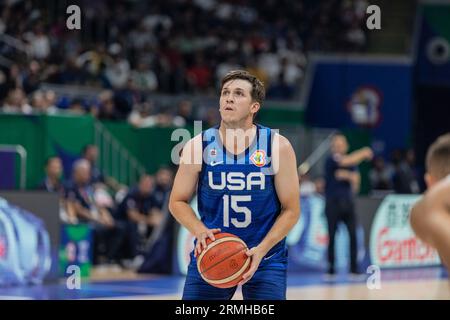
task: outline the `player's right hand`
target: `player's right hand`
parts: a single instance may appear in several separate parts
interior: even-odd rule
[[[215,228],[213,229],[206,229],[205,231],[201,232],[195,236],[197,240],[196,246],[194,252],[195,257],[196,257],[201,254],[202,251],[207,247],[206,243],[206,239],[210,237],[211,241],[215,241],[214,233],[218,233],[222,230],[219,228]]]

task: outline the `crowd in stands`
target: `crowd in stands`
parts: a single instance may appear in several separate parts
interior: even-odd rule
[[[173,171],[168,167],[162,167],[153,175],[144,174],[140,178],[136,186],[122,186],[117,189],[111,185],[112,177],[104,177],[96,163],[98,152],[96,145],[87,145],[83,150],[80,158],[73,163],[72,175],[63,180],[63,168],[61,159],[56,156],[48,158],[45,167],[45,178],[37,188],[60,194],[60,218],[63,223],[72,224],[77,224],[81,223],[90,225],[93,231],[94,264],[114,264],[129,268],[137,268],[142,264],[144,256],[155,239],[152,236],[156,229],[161,226],[163,219],[169,219],[170,214],[167,209],[167,203],[173,180]]]
[[[391,154],[390,161],[386,162],[383,157],[379,156],[375,157],[372,162],[372,166],[369,173],[370,186],[372,193],[390,193],[390,192],[402,194],[417,194],[421,192],[419,183],[420,179],[416,166],[414,152],[412,149],[404,150],[396,149]]]
[[[100,119],[115,120],[127,120],[139,126],[170,123],[177,124],[192,117],[214,117],[208,113],[179,115],[184,106],[160,105],[152,98],[152,94],[191,94],[214,95],[224,74],[232,69],[243,68],[257,75],[266,85],[268,99],[298,99],[309,52],[357,52],[366,50],[367,42],[364,25],[367,0],[327,0],[323,1],[303,0],[296,1],[280,0],[230,0],[226,1],[208,0],[133,1],[115,0],[78,1],[82,16],[82,30],[67,30],[64,2],[48,1],[40,5],[31,0],[3,1],[0,5],[0,34],[7,36],[0,38],[0,110],[7,112],[19,112],[27,114],[33,111],[51,113],[62,110],[78,113],[91,113]],[[98,89],[99,93],[94,98],[58,96],[54,91],[41,88],[42,83],[85,86]]]
[[[0,2],[0,112],[28,114],[56,114],[62,112],[76,115],[89,113],[100,120],[125,121],[138,128],[157,126],[184,126],[200,119],[211,125],[218,123],[218,111],[212,108],[202,109],[192,100],[193,96],[215,97],[222,77],[231,69],[245,69],[259,77],[265,83],[268,99],[281,100],[299,99],[309,52],[363,52],[367,46],[367,36],[364,26],[367,0],[257,0],[168,0],[164,1],[86,0],[73,1],[81,7],[81,30],[68,30],[66,26],[66,1],[51,0],[40,3],[30,0],[15,0]],[[101,174],[101,168],[96,167],[97,150],[95,146],[86,146],[82,155],[73,165],[72,176],[62,181],[62,168],[61,159],[54,157],[48,159],[45,178],[40,188],[61,194],[62,220],[67,223],[90,223],[95,231],[95,263],[116,262],[128,258],[139,257],[151,241],[152,235],[164,219],[167,196],[172,184],[173,174],[169,168],[162,168],[154,175],[143,175],[137,185],[113,194],[114,182]],[[79,95],[68,95],[57,89],[66,86],[79,88]],[[162,103],[161,95],[176,96],[176,103]],[[82,88],[88,88],[95,94],[85,95]]]

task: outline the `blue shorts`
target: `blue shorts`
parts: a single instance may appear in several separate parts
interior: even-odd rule
[[[244,300],[286,300],[287,260],[283,258],[282,260],[278,259],[275,261],[262,261],[258,269],[250,280],[242,286],[242,291]],[[203,280],[199,273],[195,263],[191,262],[189,265],[182,298],[184,300],[231,300],[238,286],[224,289],[214,287]]]

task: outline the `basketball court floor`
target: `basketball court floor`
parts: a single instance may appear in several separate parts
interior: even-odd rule
[[[418,299],[431,300],[438,299],[450,300],[450,283],[447,272],[443,268],[435,267],[433,268],[426,268],[387,270],[381,270],[381,280],[379,289],[369,289],[366,279],[353,280],[345,274],[341,274],[332,282],[327,281],[321,273],[288,274],[288,284],[287,299],[292,300],[307,300],[311,299],[324,300],[360,300],[397,299],[401,300]],[[54,300],[91,299],[136,299],[175,300],[180,299],[184,282],[184,276],[138,275],[129,271],[109,270],[94,270],[89,281],[82,281],[80,289],[69,290],[64,282],[30,286],[0,288],[0,299],[50,299]],[[242,295],[239,289],[233,299],[242,299]]]

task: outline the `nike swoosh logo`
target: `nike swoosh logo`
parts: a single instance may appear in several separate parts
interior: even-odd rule
[[[223,161],[218,161],[220,162],[212,162],[211,161],[210,166],[215,166],[223,163]]]
[[[268,257],[265,257],[264,260],[267,260],[274,256],[276,253],[273,254]]]

